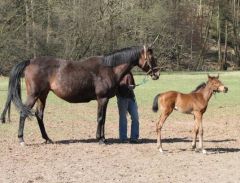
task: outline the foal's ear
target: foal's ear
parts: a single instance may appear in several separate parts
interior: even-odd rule
[[[219,79],[219,72],[218,75],[217,74],[216,78]]]
[[[207,73],[208,79],[209,80],[213,79],[213,77],[208,74]]]

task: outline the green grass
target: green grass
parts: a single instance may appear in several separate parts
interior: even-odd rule
[[[205,73],[192,72],[188,73],[183,73],[162,73],[159,80],[154,81],[148,78],[147,82],[142,85],[137,87],[135,90],[136,97],[139,105],[150,106],[154,97],[156,94],[170,90],[174,90],[182,92],[187,93],[193,90],[196,86],[202,82],[207,81],[207,74]],[[229,92],[226,94],[216,94],[210,101],[212,107],[227,106],[232,106],[240,104],[240,72],[224,72],[220,74],[220,80],[229,88]],[[0,77],[0,108],[2,107],[6,99],[8,82],[8,78]],[[48,103],[52,103],[58,105],[70,105],[55,96],[55,95],[51,93],[48,98]],[[136,83],[141,83],[145,76],[143,74],[134,76]],[[116,102],[115,98],[110,100],[110,105],[112,105]],[[22,87],[24,88],[24,82],[22,82]]]
[[[137,87],[135,91],[138,102],[143,105],[147,105],[151,104],[154,96],[159,93],[170,90],[174,90],[183,92],[187,93],[193,90],[196,86],[202,82],[207,81],[207,73],[189,72],[191,73],[162,73],[159,80],[154,81],[148,78],[147,82],[142,85]],[[230,89],[227,95],[221,94],[217,94],[215,100],[212,101],[213,105],[216,106],[222,103],[226,105],[238,105],[240,102],[240,72],[224,72],[220,74],[220,80]],[[0,77],[0,104],[4,104],[7,93],[8,78]],[[49,101],[57,104],[62,103],[62,101],[50,93]],[[134,76],[136,83],[141,83],[145,76],[143,74]],[[24,82],[22,82],[22,86],[24,87]]]
[[[139,103],[148,105],[152,103],[153,98],[156,94],[170,90],[174,90],[182,92],[187,93],[195,89],[196,86],[201,83],[207,81],[207,73],[176,73],[172,74],[164,73],[160,77],[160,79],[156,81],[150,80],[145,84],[136,88],[136,95],[138,99]],[[217,107],[220,105],[240,105],[240,72],[226,72],[224,73],[220,73],[220,80],[229,88],[229,92],[226,94],[221,93],[216,95],[210,102],[213,107]],[[140,83],[144,76],[136,76],[136,83]]]
[[[140,116],[140,121],[155,121],[158,115],[152,112],[151,109],[152,101],[156,94],[170,90],[174,90],[187,93],[193,90],[199,84],[207,80],[207,73],[184,73],[178,72],[180,73],[162,73],[159,80],[154,81],[149,78],[145,84],[138,86],[135,90]],[[208,120],[214,119],[216,120],[220,118],[227,118],[230,116],[235,116],[240,117],[240,72],[224,72],[220,74],[220,80],[229,88],[229,92],[226,94],[221,93],[214,95],[210,101],[208,109],[204,118]],[[45,121],[49,121],[56,125],[63,122],[65,123],[73,121],[84,121],[94,123],[96,123],[97,102],[93,101],[85,104],[70,104],[58,98],[53,94],[51,92],[47,100],[47,105],[45,113]],[[110,100],[107,115],[107,123],[112,122],[118,122],[118,115],[116,101],[115,97]],[[5,102],[7,94],[8,78],[0,77],[0,108],[1,112]],[[16,126],[13,128],[11,124],[0,125],[0,136],[9,133],[9,131],[16,133]],[[174,119],[178,120],[193,119],[179,113],[175,112],[171,116],[170,120]],[[138,75],[133,77],[135,77],[136,83],[141,83],[145,76],[143,75]],[[12,117],[13,121],[18,121],[18,113],[13,109]],[[32,131],[28,127],[27,130]],[[24,81],[22,85],[24,86]]]

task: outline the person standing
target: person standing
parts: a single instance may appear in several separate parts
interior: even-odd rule
[[[122,79],[119,85],[116,96],[117,96],[117,100],[119,115],[119,137],[121,142],[124,143],[128,142],[127,133],[127,113],[129,113],[131,117],[131,126],[130,143],[138,143],[139,133],[139,122],[138,107],[136,101],[135,95],[133,91],[136,85],[132,74],[131,72],[128,72]]]

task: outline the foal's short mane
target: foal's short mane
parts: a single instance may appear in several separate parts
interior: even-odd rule
[[[143,48],[142,46],[132,46],[134,47],[129,47],[121,49],[122,50],[117,50],[109,54],[105,55],[104,56],[103,61],[103,65],[108,66],[112,66],[112,67],[126,63],[137,63],[138,60],[141,54],[141,52]]]
[[[206,83],[204,82],[200,84],[190,93],[198,92],[197,91],[199,90],[206,87]]]

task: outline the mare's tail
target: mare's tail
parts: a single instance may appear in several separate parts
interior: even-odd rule
[[[10,121],[10,116],[11,102],[11,97],[9,94],[7,97],[7,101],[6,101],[4,109],[2,113],[1,114],[0,118],[0,122],[5,123],[6,121],[6,114],[8,111],[8,120],[10,123],[11,119]]]
[[[158,107],[158,99],[160,95],[159,93],[158,95],[156,95],[153,101],[153,103],[152,108],[153,112],[157,112],[159,108]]]
[[[27,116],[31,116],[33,115],[30,108],[26,107],[22,102],[21,95],[21,85],[20,80],[21,82],[21,77],[23,74],[26,67],[30,64],[30,60],[25,60],[27,61],[20,62],[19,64],[15,65],[11,71],[9,79],[8,94],[7,100],[5,104],[5,106],[0,118],[4,123],[5,119],[6,113],[8,111],[10,117],[10,110],[11,102],[13,102],[18,110],[24,115]]]

